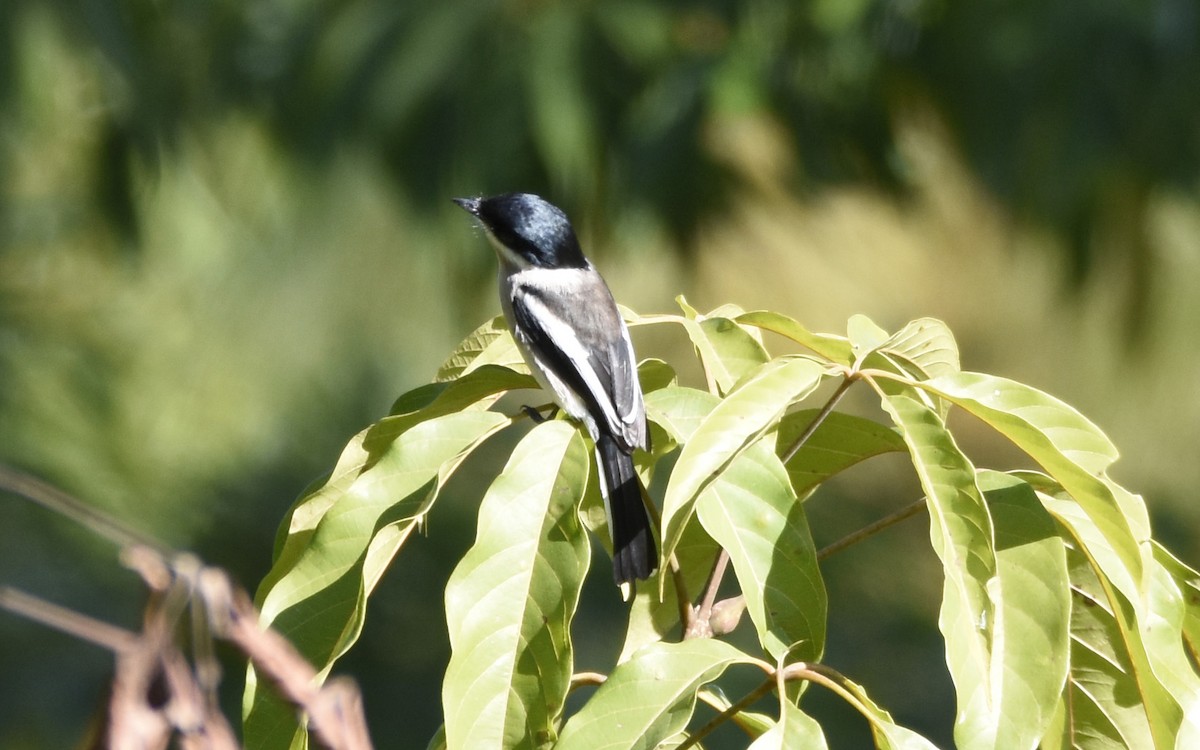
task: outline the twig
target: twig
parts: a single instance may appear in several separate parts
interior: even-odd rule
[[[910,504],[840,539],[821,549],[817,554],[817,560],[821,561],[883,530],[917,514],[927,507],[925,500],[921,499]]]
[[[822,408],[784,455],[782,462],[786,465],[811,437],[840,401],[856,378],[847,375]]]
[[[721,548],[715,561],[708,580],[704,594],[692,622],[684,632],[684,639],[704,637],[711,637],[713,633],[710,622],[716,596],[729,561],[729,555],[725,549]]]
[[[0,607],[13,613],[116,653],[123,653],[134,647],[138,639],[136,633],[84,615],[7,586],[0,586]]]
[[[772,690],[776,684],[776,677],[773,672],[763,683],[721,712],[698,730],[687,737],[681,744],[677,746],[676,750],[684,750],[698,745],[701,741],[722,724],[751,705]]]
[[[47,509],[73,520],[120,547],[139,545],[151,547],[166,555],[170,552],[152,539],[125,526],[110,516],[84,503],[65,492],[39,479],[0,463],[0,490],[6,490],[29,500]]]

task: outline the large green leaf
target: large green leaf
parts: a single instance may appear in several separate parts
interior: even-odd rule
[[[945,572],[944,598],[939,623],[946,640],[948,665],[958,693],[958,717],[954,725],[958,748],[1034,748],[1050,722],[1065,680],[1068,651],[1069,584],[1064,550],[1052,520],[1027,484],[1010,476],[989,471],[977,473],[955,444],[936,411],[908,394],[887,395],[885,403],[910,444],[914,464],[927,495],[931,521],[931,535]]]
[[[631,326],[668,323],[682,326],[692,342],[704,371],[710,392],[724,394],[729,392],[739,380],[756,367],[770,359],[760,340],[748,330],[722,313],[737,314],[741,312],[735,308],[723,309],[706,316],[691,308],[682,296],[676,299],[685,315],[660,315],[638,316],[629,312],[627,318]]]
[[[803,506],[798,500],[782,464],[769,445],[759,442],[737,456],[699,498],[695,508],[701,524],[729,554],[762,646],[777,662],[791,654],[807,662],[821,659],[825,640],[827,597]]]
[[[1200,708],[1196,685],[1200,651],[1200,573],[1185,565],[1155,541],[1153,549],[1156,570],[1154,590],[1163,592],[1167,595],[1152,594],[1154,600],[1162,602],[1152,611],[1166,613],[1152,627],[1147,637],[1152,653],[1162,655],[1165,667],[1178,671],[1167,684],[1179,701],[1183,710],[1183,721],[1176,743],[1177,750],[1200,747]],[[1163,580],[1163,576],[1167,577],[1172,585]]]
[[[959,697],[955,736],[961,747],[968,739],[975,748],[974,738],[986,732],[998,713],[1000,697],[992,679],[995,642],[1000,635],[996,633],[997,607],[991,596],[998,579],[991,517],[975,479],[975,470],[959,449],[937,414],[907,392],[883,397],[883,404],[905,437],[916,473],[926,494],[930,520],[930,535],[934,549],[942,562],[944,575],[943,600],[938,622],[946,643],[947,662]]]
[[[589,454],[577,429],[559,420],[538,425],[519,443],[502,473],[489,489],[480,506],[477,540],[453,572],[446,590],[446,614],[452,654],[442,687],[447,745],[451,748],[547,747],[553,742],[572,673],[570,626],[589,561],[589,544],[576,511],[588,474]]]
[[[677,544],[698,496],[738,454],[775,425],[790,404],[812,392],[818,386],[824,368],[808,358],[783,357],[760,366],[705,417],[684,447],[666,489],[663,511],[663,559],[668,559]]]
[[[850,367],[854,358],[850,343],[846,338],[825,334],[814,334],[791,317],[769,311],[751,311],[735,317],[736,322],[771,331],[798,343],[833,363]]]
[[[563,728],[556,750],[653,750],[662,742],[683,730],[691,717],[699,688],[721,675],[729,665],[748,662],[747,657],[735,647],[716,639],[694,639],[676,643],[653,643],[642,648],[627,661],[619,665],[578,713],[570,717]]]
[[[1070,575],[1074,600],[1071,622],[1072,646],[1069,679],[1060,702],[1053,733],[1054,741],[1047,741],[1047,747],[1173,747],[1184,715],[1178,702],[1159,679],[1155,667],[1156,656],[1143,637],[1149,630],[1139,623],[1139,611],[1104,573],[1104,559],[1116,557],[1095,522],[1062,487],[1047,476],[1024,472],[1020,475],[1037,487],[1039,500],[1073,538],[1069,550]],[[1162,626],[1160,614],[1151,615]],[[1143,617],[1150,610],[1142,607]]]
[[[920,318],[909,323],[887,339],[879,348],[880,354],[902,367],[904,371],[923,379],[955,373],[960,370],[959,351],[954,337],[942,321],[931,318]]]
[[[357,471],[368,456],[353,442],[327,484],[309,496],[292,513],[289,534],[272,569],[259,590],[258,600],[263,622],[288,638],[319,671],[325,671],[358,637],[368,595],[382,569],[382,551],[391,557],[431,506],[447,467],[457,465],[476,445],[510,422],[504,415],[485,411],[466,411],[421,422],[395,439],[365,470]],[[299,727],[294,711],[268,690],[260,689],[253,669],[247,674],[244,729],[245,742],[257,748],[289,748]],[[370,555],[376,539],[386,540]]]
[[[939,377],[917,385],[951,401],[996,429],[1029,455],[1060,483],[1085,512],[1113,554],[1097,557],[1106,575],[1134,606],[1140,606],[1145,563],[1139,541],[1150,539],[1149,523],[1144,504],[1127,493],[1116,494],[1103,473],[1118,456],[1116,449],[1099,429],[1070,406],[1031,387],[1002,378],[978,373],[963,372]]]
[[[979,742],[959,746],[992,747],[1000,750],[1036,747],[1052,719],[1067,677],[1070,642],[1069,630],[1071,598],[1065,547],[1054,522],[1028,484],[1007,474],[982,470],[976,479],[984,493],[994,523],[995,545],[999,577],[996,631],[1000,643],[992,662],[992,673],[986,677],[998,685],[999,705],[995,720]]]
[[[868,458],[885,453],[906,450],[903,438],[894,428],[876,421],[840,412],[830,412],[786,465],[795,493],[801,496],[830,477]],[[780,422],[777,433],[776,450],[782,457],[818,415],[819,409],[805,409],[788,414]]]

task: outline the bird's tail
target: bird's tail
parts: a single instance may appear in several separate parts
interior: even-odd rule
[[[650,577],[657,567],[657,553],[654,538],[631,455],[624,452],[611,435],[601,434],[596,443],[598,461],[606,490],[605,500],[613,546],[613,572],[615,581],[620,584]]]

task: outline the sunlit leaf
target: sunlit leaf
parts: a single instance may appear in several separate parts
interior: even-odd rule
[[[697,500],[696,511],[701,524],[729,554],[762,646],[777,662],[790,654],[803,661],[819,661],[824,649],[827,599],[803,505],[799,503],[780,460],[765,443],[757,443],[737,456]]]
[[[528,374],[528,368],[513,339],[503,316],[497,316],[481,326],[464,339],[438,370],[434,380],[438,382],[452,380],[484,365],[493,364]]]
[[[994,523],[995,547],[999,575],[996,628],[998,642],[989,677],[998,688],[998,706],[992,722],[972,743],[960,743],[960,747],[1021,748],[1034,748],[1049,726],[1067,678],[1069,651],[1070,589],[1065,548],[1053,520],[1029,485],[1007,474],[983,470],[977,475]]]
[[[916,732],[895,723],[890,714],[872,701],[861,686],[844,678],[838,681],[842,688],[849,692],[854,701],[855,708],[859,710],[870,723],[875,745],[879,750],[937,750],[936,746]]]
[[[915,370],[917,375],[924,379],[955,373],[960,370],[959,353],[956,341],[950,331],[942,321],[931,318],[920,318],[907,324],[881,344],[879,348],[882,354],[894,360],[898,359]]]
[[[852,364],[854,357],[850,342],[845,338],[827,334],[814,334],[790,317],[772,311],[752,311],[739,316],[735,320],[740,323],[753,326],[774,332],[798,343],[833,363],[848,366]]]
[[[309,497],[325,509],[289,533],[274,567],[260,587],[258,599],[263,621],[288,638],[319,671],[324,670],[356,640],[361,628],[366,598],[377,577],[363,573],[373,541],[383,533],[393,554],[429,509],[439,488],[438,477],[443,465],[456,462],[486,438],[510,422],[504,415],[483,411],[467,411],[422,422],[393,440],[373,464],[348,483],[349,471],[334,472],[337,493],[318,492]],[[293,710],[258,685],[252,668],[247,677],[244,730],[247,743],[264,748],[288,747],[298,724]],[[293,521],[304,516],[302,504],[293,515]],[[380,561],[376,559],[373,569],[378,572]]]
[[[712,353],[712,358],[705,363],[706,368],[715,373],[722,393],[727,393],[737,381],[770,358],[760,342],[744,328],[729,318],[721,317],[705,317],[699,324],[710,345],[704,350]]]
[[[575,511],[588,474],[589,456],[579,431],[561,420],[540,424],[525,436],[481,502],[476,543],[459,562],[446,587],[446,614],[452,654],[443,683],[446,739],[450,748],[543,747],[553,742],[572,673],[570,626],[589,559],[589,544]]]
[[[1163,659],[1161,639],[1143,640],[1149,629],[1139,624],[1139,608],[1128,601],[1113,581],[1104,576],[1104,558],[1116,557],[1099,528],[1073,497],[1049,477],[1023,472],[1022,476],[1032,480],[1042,503],[1072,537],[1069,553],[1070,575],[1074,599],[1071,623],[1072,647],[1069,678],[1055,721],[1054,734],[1065,748],[1085,737],[1097,748],[1113,743],[1129,747],[1172,747],[1184,718],[1178,701],[1158,677]],[[1151,593],[1140,616],[1167,625],[1153,609],[1164,605]],[[1182,633],[1177,629],[1175,654],[1181,653]],[[1178,625],[1182,627],[1182,610],[1177,610]]]
[[[692,715],[699,688],[721,675],[729,665],[747,662],[747,657],[735,647],[716,639],[694,639],[676,643],[663,642],[647,645],[617,667],[578,713],[570,717],[564,726],[556,750],[653,750],[662,742],[684,729]]]
[[[783,357],[767,363],[745,379],[705,418],[684,447],[666,490],[663,511],[663,559],[668,558],[677,543],[699,494],[737,454],[775,425],[790,404],[812,392],[818,385],[823,371],[820,365],[807,358]]]
[[[383,449],[400,434],[419,422],[470,408],[483,409],[493,404],[500,396],[511,390],[537,388],[538,384],[532,376],[496,365],[480,365],[450,381],[432,383],[402,396],[393,406],[391,414],[379,421],[368,430],[363,447],[373,454]]]
[[[805,493],[830,477],[868,458],[885,453],[907,450],[903,438],[896,429],[876,421],[840,412],[832,411],[828,415],[786,465],[795,492],[802,497]],[[815,409],[806,409],[790,413],[781,420],[778,428],[776,446],[781,457],[788,452],[820,411]]]
[[[1144,566],[1139,541],[1149,539],[1149,524],[1144,505],[1127,493],[1118,498],[1104,476],[1105,469],[1117,458],[1117,450],[1099,429],[1068,405],[1031,387],[1006,379],[978,373],[963,372],[939,377],[917,385],[947,399],[995,428],[1028,454],[1059,482],[1086,513],[1113,554],[1097,558],[1106,575],[1131,602],[1140,602]]]
[[[759,737],[749,746],[749,750],[821,750],[828,747],[823,730],[818,722],[789,701],[781,701],[782,716],[780,721]]]
[[[856,314],[850,317],[847,327],[847,334],[855,359],[856,364],[863,362],[870,354],[878,349],[888,341],[890,335],[866,316],[861,314]]]
[[[994,721],[1000,704],[999,687],[992,679],[995,643],[997,611],[992,595],[999,582],[991,518],[975,479],[975,469],[960,451],[936,413],[907,393],[884,397],[883,404],[901,430],[926,497],[929,511],[931,541],[942,563],[945,577],[939,627],[946,641],[947,662],[959,697],[955,737],[960,746],[973,747],[975,738],[986,731]]]

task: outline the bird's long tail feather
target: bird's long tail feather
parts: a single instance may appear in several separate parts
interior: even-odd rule
[[[657,567],[657,553],[653,533],[642,496],[632,457],[621,449],[612,436],[602,434],[596,442],[597,456],[605,487],[605,500],[613,546],[613,572],[615,581],[620,584],[650,577]]]

